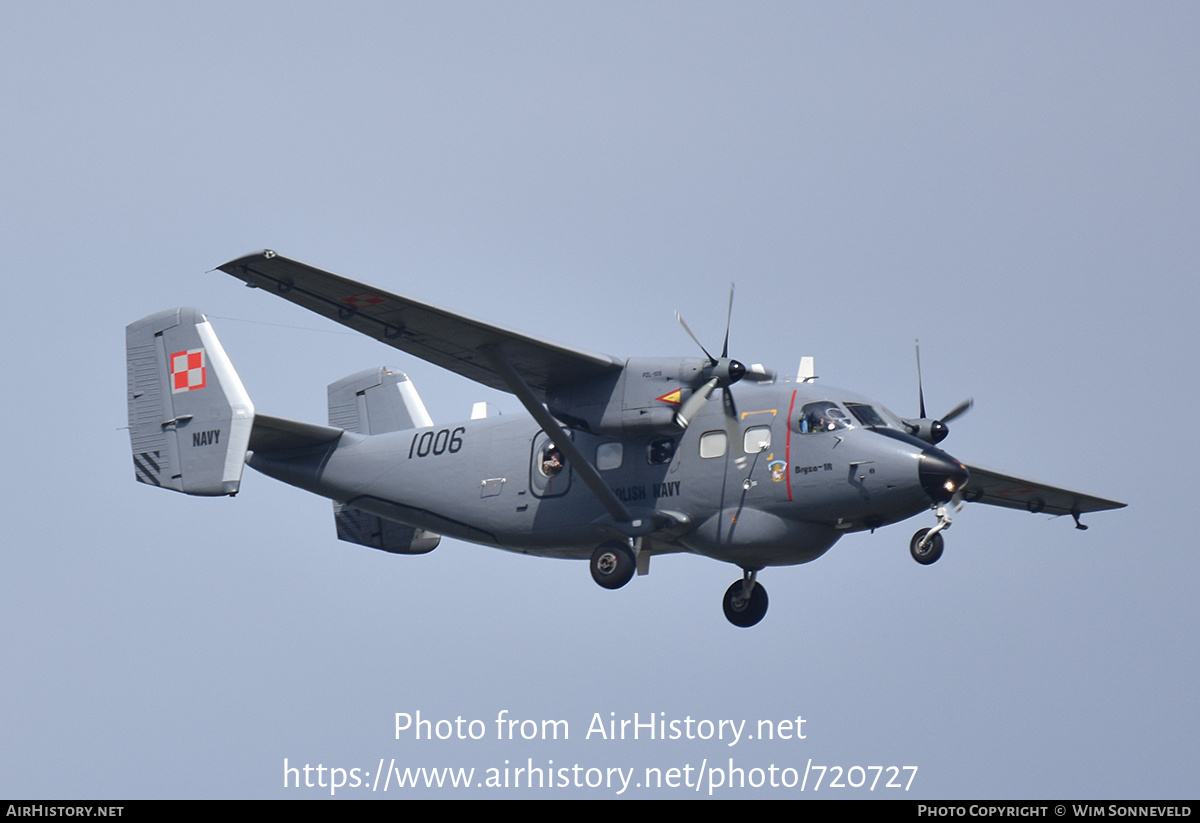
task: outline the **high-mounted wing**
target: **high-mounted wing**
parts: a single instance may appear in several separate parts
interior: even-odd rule
[[[612,357],[590,353],[547,342],[424,304],[284,258],[269,249],[224,264],[217,268],[255,287],[266,289],[294,303],[408,353],[493,388],[513,393],[554,440],[580,477],[617,522],[634,534],[650,533],[658,522],[633,516],[545,407],[548,388],[620,373],[625,365]],[[279,432],[280,437],[294,433]]]
[[[543,403],[547,387],[613,374],[623,369],[623,363],[609,356],[586,352],[544,341],[424,304],[294,261],[267,249],[221,265],[220,270],[405,352],[498,390],[513,391],[497,371],[485,351],[499,352]]]
[[[967,465],[970,477],[964,492],[964,500],[1052,515],[1072,515],[1076,517],[1083,513],[1121,508],[1126,504],[1034,482],[975,466]]]

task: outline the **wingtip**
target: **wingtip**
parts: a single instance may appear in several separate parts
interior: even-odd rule
[[[264,248],[241,256],[219,266],[210,271],[220,270],[228,273],[231,268],[262,259],[271,259],[277,257],[278,253],[272,249]]]

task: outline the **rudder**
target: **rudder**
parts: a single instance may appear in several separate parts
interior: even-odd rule
[[[254,419],[254,407],[208,320],[197,309],[183,307],[153,314],[126,327],[128,419],[136,480],[192,495],[212,496],[237,494]]]

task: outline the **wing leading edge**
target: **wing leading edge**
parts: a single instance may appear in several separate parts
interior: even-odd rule
[[[1127,504],[1038,483],[976,466],[966,465],[971,476],[963,493],[966,501],[1054,515],[1071,515],[1077,517],[1084,513],[1122,508]]]
[[[217,268],[233,276],[398,349],[493,388],[512,392],[484,351],[499,351],[543,402],[548,387],[615,374],[623,368],[623,363],[609,356],[587,352],[544,341],[390,293],[280,256],[267,249],[221,265]]]

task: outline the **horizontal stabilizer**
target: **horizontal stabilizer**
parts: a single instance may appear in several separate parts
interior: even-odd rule
[[[343,435],[342,429],[265,415],[257,415],[248,446],[251,451],[273,451],[318,446],[333,442]]]
[[[396,554],[407,554],[411,555],[428,553],[438,546],[441,538],[438,534],[380,518],[351,506],[335,503],[334,508],[338,539]]]

